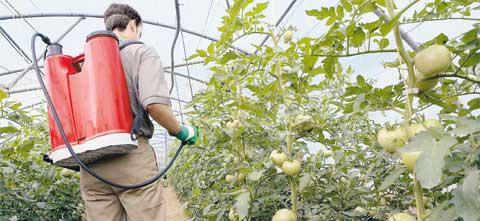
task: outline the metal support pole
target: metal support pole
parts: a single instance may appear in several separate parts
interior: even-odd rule
[[[4,28],[0,26],[0,32],[8,42],[10,42],[11,45],[15,50],[26,62],[31,64],[32,62],[32,61],[28,55],[26,53],[16,42],[8,33]]]
[[[22,77],[24,77],[29,70],[33,69],[33,62],[29,67],[25,68],[21,74],[9,84],[7,89],[10,89],[14,87]],[[57,43],[63,39],[66,35],[72,31],[74,27],[75,27],[84,19],[86,19],[83,17],[81,17],[73,24],[58,38],[53,42]],[[41,55],[36,58],[38,62],[42,57],[46,50],[44,50],[44,51]],[[33,59],[35,59],[34,57]]]
[[[44,101],[37,102],[23,107],[18,110],[24,110],[30,108],[34,108],[32,107],[39,105],[44,104],[46,103],[45,99]]]
[[[297,1],[298,0],[293,0],[277,21],[275,25],[275,27],[278,27],[282,21],[294,5]],[[263,46],[267,41],[270,37],[270,35],[267,35],[260,44],[259,47],[259,48]],[[255,54],[257,53],[259,49],[257,48],[254,53]]]
[[[27,92],[39,90],[41,89],[41,87],[35,86],[36,87],[21,88],[23,89],[11,90],[7,91],[7,95],[8,93],[9,95],[18,93]]]
[[[167,160],[168,156],[168,138],[166,133],[164,133],[165,142],[164,157],[163,167],[165,167],[167,163],[166,163],[168,159]]]
[[[203,84],[207,84],[207,82],[197,78],[189,76],[176,72],[174,74],[178,76],[179,76],[189,79],[196,81]],[[171,71],[167,70],[164,71],[167,73],[171,73]]]
[[[180,97],[178,85],[176,75],[174,77],[176,91],[177,93],[177,98],[179,99],[173,99],[178,101],[179,109],[180,109],[181,123],[184,124],[184,120],[182,110],[182,105]]]
[[[8,91],[7,94],[12,94],[24,92],[39,90],[43,89],[42,88],[37,86],[38,87],[33,87],[21,89]],[[187,101],[179,99],[180,98],[169,97],[169,99],[184,103],[188,104],[189,103],[192,101]]]
[[[175,64],[175,68],[179,67],[190,66],[203,63],[203,61],[192,61],[194,62],[180,64],[176,65]],[[164,69],[171,69],[171,66],[164,66]]]
[[[230,5],[229,0],[226,0],[227,9],[230,9],[231,6]]]
[[[21,72],[25,70],[25,68],[21,68],[23,69],[17,69],[11,70],[1,73],[0,72],[0,76],[2,76],[16,73]],[[41,68],[45,67],[43,65],[39,65],[40,69]]]
[[[203,80],[194,77],[190,77],[186,75],[176,72],[175,71],[175,75],[177,75],[185,78],[189,78],[194,81],[196,81],[203,84],[207,84],[207,82]],[[15,69],[17,70],[12,70],[2,73],[0,73],[0,76],[2,76],[16,73],[26,70],[24,69]],[[168,69],[171,67],[166,67],[164,68],[166,73],[170,73],[172,72],[166,69]],[[185,64],[179,64],[181,65],[176,65],[176,67],[188,66]],[[44,68],[44,66],[43,65],[39,65],[40,68]],[[27,70],[29,70],[33,69],[29,67],[26,68],[30,68]],[[191,64],[196,64],[194,63],[188,63]]]
[[[69,17],[98,18],[102,18],[105,16],[98,14],[93,14],[71,13],[36,13],[34,14],[23,14],[22,17],[15,15],[11,16],[0,16],[0,20],[18,19],[23,18],[47,17]],[[207,39],[211,41],[217,42],[219,40],[218,39],[190,30],[182,28],[181,27],[181,31],[182,31],[189,34]],[[166,28],[174,30],[176,30],[176,27],[174,26],[148,20],[143,20],[142,23],[157,26]],[[246,54],[250,54],[249,52],[240,48],[230,45],[229,47],[233,49],[241,51],[241,52]]]
[[[419,43],[418,43],[408,35],[408,33],[403,30],[404,29],[399,28],[402,39],[405,40],[405,41],[413,50],[418,51]],[[383,17],[386,22],[389,22],[390,20],[386,14],[380,9],[378,9],[373,12],[377,15],[377,16],[381,18]]]

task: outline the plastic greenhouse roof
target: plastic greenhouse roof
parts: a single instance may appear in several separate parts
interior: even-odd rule
[[[31,36],[36,30],[49,36],[54,40],[65,34],[60,42],[64,48],[64,53],[74,55],[82,53],[85,37],[91,32],[103,29],[102,12],[113,2],[129,4],[137,10],[148,24],[144,25],[142,41],[155,47],[161,58],[165,67],[170,66],[170,49],[175,31],[171,28],[175,26],[175,13],[174,0],[155,1],[151,0],[125,1],[94,0],[72,1],[48,0],[0,0],[0,35],[0,75],[0,86],[9,90],[11,98],[22,102],[26,108],[38,104],[45,108],[44,99],[33,71],[29,71],[21,78],[22,72],[29,65]],[[221,34],[217,30],[221,23],[222,16],[226,15],[226,8],[233,4],[233,0],[180,0],[181,20],[183,31],[178,40],[175,49],[175,64],[184,66],[175,68],[178,91],[174,88],[172,96],[172,108],[178,115],[178,120],[189,118],[181,115],[192,96],[202,90],[213,74],[203,64],[185,66],[185,58],[195,53],[196,49],[204,49]],[[294,38],[310,36],[317,37],[327,29],[314,18],[306,15],[304,11],[323,7],[334,6],[340,1],[324,0],[271,0],[265,13],[267,22],[284,27],[292,25],[298,29]],[[381,62],[396,59],[396,54],[377,54],[342,59],[342,64],[352,66],[355,72],[377,81],[376,86],[384,86],[398,81],[398,73],[384,68]],[[450,37],[469,29],[473,22],[465,22],[445,21],[445,22],[413,24],[401,26],[417,42],[427,41],[442,32]],[[250,53],[255,52],[252,44],[260,45],[266,36],[256,35],[237,42],[234,46]],[[153,146],[167,146],[168,135],[157,125],[158,131],[151,142]],[[378,18],[372,13],[371,17],[366,16],[365,20]],[[38,44],[38,54],[44,49],[42,45]],[[399,1],[399,5],[408,4],[408,1]],[[268,0],[253,0],[257,3],[264,2]],[[480,12],[472,12],[476,15],[480,16]],[[388,117],[396,119],[394,114]],[[418,4],[414,8],[423,6]],[[9,42],[8,38],[14,40]]]

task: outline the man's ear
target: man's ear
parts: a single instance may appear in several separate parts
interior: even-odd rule
[[[137,28],[135,20],[132,20],[128,23],[127,27],[129,30],[130,31],[134,33],[136,33],[137,29]]]

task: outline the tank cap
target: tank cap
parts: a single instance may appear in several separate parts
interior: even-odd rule
[[[48,44],[45,56],[48,57],[54,55],[59,55],[63,53],[62,50],[62,45],[61,45],[57,43],[53,43],[49,45]]]
[[[100,30],[98,31],[93,32],[88,35],[87,36],[86,42],[87,42],[91,39],[98,36],[110,36],[117,40],[117,43],[119,40],[115,33],[110,31],[104,30]]]

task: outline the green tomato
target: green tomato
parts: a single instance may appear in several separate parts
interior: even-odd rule
[[[424,121],[423,124],[428,128],[434,128],[439,127],[441,126],[440,122],[434,119],[428,119]]]
[[[414,151],[412,152],[407,152],[401,153],[401,157],[402,161],[410,172],[411,172],[414,170],[416,163],[417,159],[419,158],[422,153],[422,151]]]
[[[61,176],[66,177],[73,177],[75,175],[75,171],[69,169],[63,168],[62,169],[60,173]]]
[[[416,55],[414,59],[416,68],[423,73],[425,77],[431,77],[436,75],[447,70],[451,64],[451,54],[448,48],[443,45],[433,45],[423,50]]]
[[[283,172],[288,175],[291,176],[293,176],[298,175],[301,169],[301,165],[299,161],[295,160],[291,161],[285,161],[282,166]]]
[[[292,40],[293,36],[293,32],[289,30],[285,32],[283,36],[284,38],[284,42],[287,43],[288,43]]]
[[[423,131],[424,131],[428,130],[423,126],[425,125],[419,124],[412,124],[407,127],[408,138],[409,136],[410,138]]]
[[[380,145],[388,152],[394,152],[399,148],[403,147],[408,138],[408,133],[405,127],[401,126],[389,131],[387,128],[384,128],[379,131],[377,135],[377,140]]]
[[[233,120],[235,121],[230,121],[226,123],[226,126],[225,131],[228,135],[233,137],[241,125],[241,123],[237,120]]]
[[[238,219],[238,215],[234,208],[230,208],[229,214],[228,216],[230,221],[237,221]]]
[[[231,183],[235,181],[236,177],[232,175],[226,175],[225,180],[227,183]]]
[[[412,124],[407,127],[408,136],[410,137],[410,138],[423,131],[427,131],[427,128],[434,128],[439,127],[441,126],[440,122],[434,119],[428,119],[424,121],[424,122],[416,124]]]
[[[272,218],[272,221],[297,221],[297,218],[295,213],[288,209],[279,209]]]
[[[417,70],[415,70],[415,72],[416,82],[414,87],[418,88],[420,93],[421,92],[422,92],[430,90],[434,88],[438,83],[438,78],[428,80],[424,80],[425,77],[424,74]]]
[[[245,179],[247,175],[245,173],[241,173],[241,171],[237,176],[237,180],[241,181],[245,180]]]
[[[283,165],[283,164],[287,159],[288,158],[286,154],[282,152],[278,152],[277,150],[273,150],[270,155],[271,158],[274,164],[280,167]]]
[[[416,221],[416,219],[412,216],[406,213],[398,213],[394,215],[389,218],[388,221]]]
[[[356,207],[354,210],[354,212],[360,215],[367,215],[368,213],[369,212],[365,209],[361,207]]]
[[[387,200],[383,197],[381,198],[380,199],[380,203],[379,201],[380,206],[386,206],[387,204]]]
[[[322,153],[325,157],[329,157],[333,155],[333,151],[332,150],[328,150],[328,149],[322,152]]]
[[[312,116],[308,115],[298,115],[294,118],[293,122],[292,129],[298,132],[302,132],[312,130],[314,127],[314,122]]]

